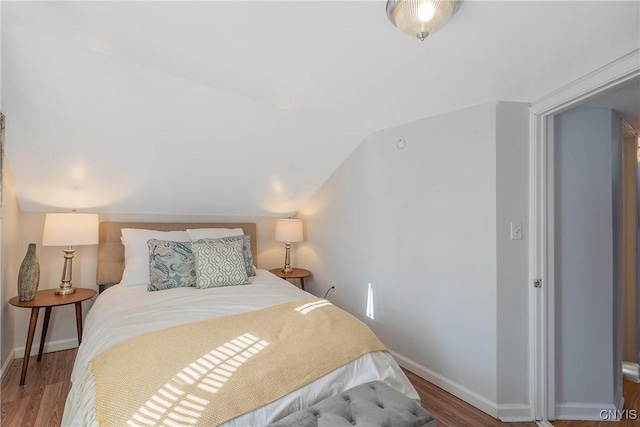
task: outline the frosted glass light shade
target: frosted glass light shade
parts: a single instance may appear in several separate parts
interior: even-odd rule
[[[460,7],[462,0],[388,0],[386,8],[387,14],[392,23],[400,30],[409,35],[414,36],[422,40],[441,29],[447,23]]]
[[[98,244],[98,227],[99,221],[98,214],[78,213],[46,213],[42,244],[45,246],[74,246]]]
[[[278,219],[276,223],[275,235],[275,239],[280,242],[290,243],[299,242],[303,242],[303,236],[302,221],[297,219]]]

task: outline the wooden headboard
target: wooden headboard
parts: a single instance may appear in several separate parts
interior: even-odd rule
[[[126,228],[149,229],[163,231],[171,231],[202,228],[242,228],[244,233],[251,236],[251,249],[253,256],[254,264],[257,265],[257,246],[256,223],[149,223],[127,222],[100,222],[97,273],[97,285],[107,285],[120,283],[124,269],[124,247],[121,242],[121,229]]]

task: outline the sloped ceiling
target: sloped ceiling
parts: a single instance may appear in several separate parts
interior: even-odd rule
[[[32,211],[79,209],[99,212],[236,215],[269,215],[295,212],[370,132],[492,100],[532,101],[640,46],[640,11],[638,1],[490,2],[468,0],[445,28],[422,43],[403,34],[387,21],[384,1],[84,2],[2,2],[2,109],[7,117],[6,151],[22,210]]]

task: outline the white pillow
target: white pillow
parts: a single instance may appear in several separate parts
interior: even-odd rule
[[[120,284],[124,286],[147,285],[150,283],[149,256],[148,240],[153,239],[181,242],[190,242],[189,234],[185,231],[162,231],[142,229],[134,229],[124,228],[120,230],[122,235],[121,240],[125,250],[125,267]]]
[[[228,229],[230,228],[202,228],[200,229],[187,229],[187,232],[191,240],[191,241],[195,242],[201,239],[217,239],[226,237],[230,237],[244,235],[243,228]]]

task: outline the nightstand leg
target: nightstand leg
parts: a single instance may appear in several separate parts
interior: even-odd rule
[[[45,310],[45,314],[43,326],[42,330],[41,335],[39,350],[37,360],[39,363],[41,360],[45,341],[48,328],[49,321],[51,313],[52,307],[46,307]]]
[[[300,279],[301,288],[304,292],[306,290],[305,287],[305,278],[303,277],[301,278]]]
[[[25,384],[26,375],[29,361],[30,354],[36,327],[39,310],[39,308],[32,308],[27,339],[26,343],[25,352],[23,360],[21,376],[20,383],[21,386]]]
[[[82,341],[82,307],[81,302],[76,302],[75,305],[77,329],[78,343],[80,345]]]

